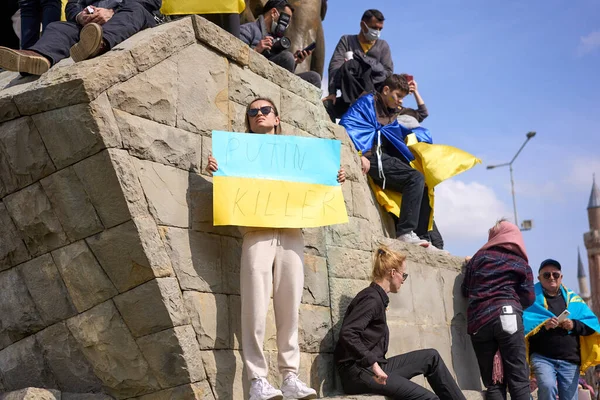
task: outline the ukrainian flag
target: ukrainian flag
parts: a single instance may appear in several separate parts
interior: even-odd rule
[[[231,225],[257,227],[296,228],[315,227],[349,222],[340,185],[337,181],[337,175],[340,168],[341,141],[335,140],[289,136],[213,131],[212,142],[213,154],[218,164],[218,170],[213,175],[213,199],[214,225]]]
[[[200,14],[239,14],[245,10],[245,4],[244,0],[224,0],[218,1],[212,0],[163,0],[161,9],[161,13],[165,15],[177,15]]]

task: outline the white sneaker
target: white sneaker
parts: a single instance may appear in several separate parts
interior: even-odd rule
[[[284,380],[281,389],[286,400],[287,399],[301,399],[305,400],[310,399],[317,399],[317,394],[315,390],[309,387],[299,379],[297,375],[293,373],[289,373]]]
[[[411,232],[401,235],[397,237],[397,240],[399,240],[406,243],[416,244],[423,247],[429,247],[430,243],[426,240],[420,239],[412,230]]]
[[[274,388],[265,378],[256,378],[251,381],[250,394],[249,400],[282,400],[283,396],[282,392],[278,389]]]

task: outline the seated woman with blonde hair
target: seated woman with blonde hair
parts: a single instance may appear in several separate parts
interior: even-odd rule
[[[377,394],[386,396],[392,399],[415,400],[419,399],[464,400],[465,398],[436,349],[422,349],[386,359],[389,341],[389,331],[386,319],[386,309],[389,303],[388,293],[397,293],[408,277],[405,255],[382,246],[377,249],[374,257],[371,284],[356,295],[347,309],[334,354],[336,365],[341,378],[343,390],[347,394]],[[420,374],[424,375],[435,394],[410,380]]]

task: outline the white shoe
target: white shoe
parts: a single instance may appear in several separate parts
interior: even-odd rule
[[[423,247],[429,247],[430,243],[426,240],[420,239],[412,230],[411,232],[401,235],[397,237],[397,240],[399,240],[406,243],[416,244]]]
[[[249,400],[282,400],[283,396],[282,392],[278,389],[274,388],[265,378],[256,378],[251,381],[250,394]]]
[[[285,399],[301,399],[305,400],[310,399],[317,399],[317,394],[315,390],[309,387],[303,382],[299,379],[297,375],[293,373],[289,373],[284,380],[281,389],[283,393]]]

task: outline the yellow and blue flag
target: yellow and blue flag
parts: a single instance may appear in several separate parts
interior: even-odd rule
[[[218,1],[212,0],[163,0],[161,9],[161,13],[165,15],[211,14],[240,14],[245,8],[245,0],[222,0]]]
[[[213,175],[214,195],[213,199],[214,225],[231,225],[257,227],[294,228],[315,227],[349,222],[341,188],[336,178],[340,167],[341,142],[336,140],[290,136],[213,131],[212,141],[213,155],[218,163],[218,170]]]

